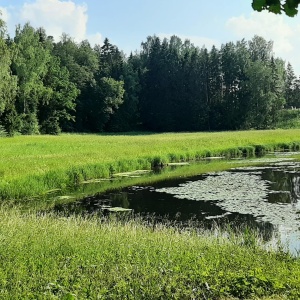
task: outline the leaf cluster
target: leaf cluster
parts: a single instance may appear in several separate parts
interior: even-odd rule
[[[294,17],[298,12],[298,8],[300,1],[298,0],[284,0],[286,1],[278,0],[253,0],[252,2],[252,6],[254,10],[259,11],[266,10],[273,13],[278,14],[284,13],[288,16],[290,17]]]

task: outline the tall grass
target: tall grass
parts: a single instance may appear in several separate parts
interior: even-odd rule
[[[300,299],[300,260],[282,252],[268,252],[260,247],[256,238],[251,237],[249,232],[239,235],[224,235],[217,231],[211,232],[200,231],[192,228],[186,230],[161,224],[157,225],[141,220],[118,221],[113,219],[86,219],[78,217],[67,218],[48,215],[22,214],[16,209],[0,208],[0,299],[227,299],[235,297],[245,299],[276,296],[280,299]]]
[[[154,165],[163,163],[192,160],[198,160],[204,157],[222,155],[227,157],[247,155],[252,156],[258,151],[262,152],[277,149],[300,149],[300,130],[293,130],[243,131],[238,132],[149,134],[143,135],[80,135],[42,136],[22,136],[0,139],[0,198],[5,199],[13,198],[18,199],[38,195],[52,189],[62,189],[79,184],[83,181],[93,178],[107,178],[116,172],[122,172],[140,169],[149,169]]]

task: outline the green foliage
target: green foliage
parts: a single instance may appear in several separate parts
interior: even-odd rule
[[[19,89],[16,106],[19,113],[22,113],[36,116],[38,104],[41,98],[46,99],[50,99],[49,89],[43,85],[43,79],[47,72],[47,66],[51,58],[50,51],[44,47],[40,41],[40,37],[37,31],[27,23],[22,29],[19,25],[16,30],[16,35],[14,41],[16,45],[17,52],[13,59],[13,66],[12,64],[13,71],[18,77],[18,83]],[[28,129],[31,125],[36,126],[32,122],[33,116],[28,118],[29,123],[26,123],[26,118],[23,119],[23,126],[26,126],[25,131],[28,131]],[[35,131],[34,127],[31,131]]]
[[[21,125],[22,123],[21,129],[21,133],[25,135],[32,135],[39,134],[39,126],[37,117],[35,113],[29,113],[25,114],[25,113],[21,115]]]
[[[299,108],[300,106],[300,100],[299,96],[300,88],[300,82],[299,78],[296,77],[292,66],[289,62],[287,65],[285,77],[285,87],[284,96],[286,100],[286,104],[285,107],[289,109],[292,108]]]
[[[285,129],[292,128],[300,128],[300,110],[298,109],[284,109],[280,111],[278,124],[276,125],[280,128],[287,128]]]
[[[1,124],[0,126],[0,137],[6,137],[8,134],[5,129]]]
[[[97,87],[95,76],[99,66],[96,54],[91,47],[88,41],[84,41],[78,44],[74,42],[72,38],[65,34],[63,34],[60,42],[54,44],[53,55],[57,58],[59,58],[60,64],[57,68],[57,62],[54,61],[54,67],[52,71],[57,78],[57,83],[62,86],[61,95],[58,95],[58,99],[57,104],[60,108],[60,114],[62,111],[65,115],[65,118],[61,120],[62,128],[68,131],[72,131],[76,129],[78,131],[89,131],[89,113],[97,106],[95,97],[94,99],[96,85]],[[74,125],[73,110],[75,115],[76,122]],[[51,80],[53,73],[49,73],[49,79]],[[68,106],[63,110],[65,102]],[[60,91],[56,87],[55,91]],[[56,112],[54,116],[58,116]]]
[[[17,26],[15,39],[11,40],[6,34],[5,24],[1,22],[0,35],[0,123],[11,136],[18,133],[27,134],[57,134],[63,131],[93,132],[134,130],[171,131],[199,131],[276,128],[281,108],[285,107],[299,107],[300,82],[295,76],[289,63],[286,68],[282,60],[273,56],[273,43],[255,35],[250,41],[241,40],[235,43],[230,42],[222,45],[220,49],[213,47],[210,52],[204,47],[200,49],[187,40],[183,41],[177,36],[162,40],[156,36],[149,37],[142,44],[141,50],[128,58],[106,38],[102,46],[98,45],[92,48],[87,40],[77,43],[69,36],[64,34],[59,42],[55,42],[42,28],[35,29],[27,23],[23,26]],[[269,2],[260,1],[254,4],[256,8]]]
[[[222,78],[219,88],[221,88],[221,96],[218,101],[217,108],[221,112],[217,121],[219,125],[218,129],[222,128],[231,129],[236,129],[240,127],[246,127],[245,125],[248,120],[249,104],[247,100],[246,90],[242,85],[249,79],[246,75],[248,69],[251,63],[251,42],[249,42],[249,48],[244,40],[236,44],[232,43],[227,43],[221,47],[220,54],[221,55],[220,60],[221,67],[220,72],[223,72],[223,75],[217,75]]]
[[[59,125],[59,118],[57,117],[52,116],[50,117],[49,117],[44,121],[41,123],[41,127],[40,130],[42,134],[49,134],[56,135],[60,133],[61,131],[61,129]]]
[[[139,114],[139,96],[140,90],[139,67],[134,65],[135,62],[132,54],[128,61],[128,63],[123,66],[123,74],[122,79],[124,82],[124,91],[123,102],[120,106],[118,110],[114,112],[107,124],[106,127],[108,131],[129,131],[137,129],[140,115]]]
[[[123,102],[123,96],[125,91],[123,86],[124,84],[121,79],[123,59],[117,48],[109,43],[107,38],[102,47],[97,46],[93,50],[87,40],[77,44],[69,37],[64,35],[59,43],[54,46],[54,54],[59,57],[63,66],[67,69],[70,74],[70,78],[80,92],[72,95],[76,97],[76,121],[75,128],[80,131],[89,131],[96,132],[103,131],[110,118]],[[64,100],[70,93],[70,88],[66,88],[67,93],[64,94]],[[62,107],[66,107],[65,103]]]
[[[103,93],[104,102],[105,106],[104,108],[104,112],[111,114],[119,107],[119,105],[123,103],[123,93],[124,95],[123,82],[121,81],[117,81],[112,78],[103,77],[102,79],[101,77],[100,83],[101,93]]]
[[[61,65],[67,68],[70,74],[71,82],[75,83],[77,88],[82,91],[89,88],[87,87],[95,84],[95,74],[99,67],[96,54],[91,47],[88,41],[84,41],[79,44],[75,43],[73,39],[69,35],[63,34],[60,42],[54,44],[53,54],[61,59]]]
[[[169,40],[161,41],[157,36],[147,38],[141,53],[141,60],[143,68],[140,97],[141,119],[147,128],[157,131],[217,130],[247,128],[275,128],[278,120],[278,113],[285,103],[285,66],[282,60],[272,57],[273,49],[273,44],[257,36],[248,42],[244,40],[235,43],[227,43],[218,51],[214,46],[210,53],[204,48],[200,49],[193,46],[188,41],[182,42],[179,38],[174,36]],[[297,90],[293,93],[298,96]]]
[[[2,123],[9,135],[12,136],[17,133],[21,127],[22,122],[21,117],[22,119],[22,115],[19,115],[16,110],[14,103],[10,103],[12,104],[8,105],[3,113],[0,117],[0,123]]]
[[[147,128],[157,131],[167,131],[200,130],[204,129],[207,123],[207,113],[208,109],[207,92],[205,88],[207,73],[203,73],[203,70],[207,70],[207,64],[208,54],[206,50],[196,48],[187,41],[183,43],[178,37],[174,36],[169,40],[165,39],[162,42],[157,36],[149,37],[146,42],[142,44],[143,48],[141,55],[144,71],[142,75],[140,103],[142,121]]]
[[[288,16],[292,17],[296,15],[298,12],[298,8],[300,1],[298,0],[287,0],[283,1],[279,0],[253,0],[252,2],[252,6],[254,10],[259,11],[266,10],[273,13],[277,14],[281,14],[283,12]]]
[[[109,38],[105,38],[102,47],[98,47],[100,46],[98,44],[95,48],[95,53],[96,51],[98,58],[99,66],[98,75],[97,73],[98,78],[105,77],[111,77],[116,80],[120,80],[123,74],[124,60],[124,56],[123,58],[122,54],[116,46],[111,44],[108,39]]]
[[[58,134],[66,121],[74,120],[75,102],[77,95],[78,97],[79,92],[74,83],[71,82],[69,78],[69,73],[67,68],[61,66],[58,58],[53,57],[49,63],[47,73],[44,79],[44,84],[48,89],[51,95],[50,99],[45,98],[40,101],[38,109],[39,122],[41,125],[41,132],[49,134]]]
[[[13,49],[7,45],[5,38],[5,34],[6,30],[4,22],[0,18],[0,118],[3,113],[10,106],[14,103],[16,97],[17,91],[17,77],[12,74],[10,67],[13,54]],[[0,123],[1,125],[1,120]]]

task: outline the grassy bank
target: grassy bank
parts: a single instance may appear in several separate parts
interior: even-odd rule
[[[204,157],[223,155],[227,157],[234,157],[243,155],[252,156],[257,152],[270,151],[276,149],[300,149],[300,130],[295,129],[291,130],[248,131],[213,133],[179,133],[132,135],[72,135],[50,136],[20,136],[12,138],[0,138],[0,199],[21,199],[41,194],[54,189],[64,189],[69,186],[79,185],[82,181],[94,178],[108,178],[114,173],[142,169],[149,169],[154,165],[171,162],[198,160]]]
[[[0,208],[0,299],[231,299],[235,297],[241,299],[255,299],[269,297],[265,299],[300,299],[300,261],[282,252],[267,252],[260,247],[251,233],[247,232],[240,236],[213,234],[209,232],[201,232],[195,230],[183,231],[177,228],[162,225],[150,226],[140,220],[122,221],[91,219],[85,219],[77,217],[61,218],[49,215],[37,216],[33,214],[21,215],[17,209],[8,209]]]

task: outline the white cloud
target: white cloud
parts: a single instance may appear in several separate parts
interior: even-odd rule
[[[95,45],[102,45],[103,41],[102,35],[99,33],[95,33],[97,34],[87,35],[86,39],[89,41],[92,46]]]
[[[71,0],[36,0],[34,1],[24,1],[25,3],[19,7],[8,7],[6,11],[9,11],[15,22],[13,26],[20,23],[21,25],[28,21],[34,28],[43,27],[46,31],[47,34],[53,36],[56,41],[58,41],[63,33],[70,35],[77,43],[88,38],[92,46],[96,41],[98,44],[101,39],[101,34],[97,33],[90,35],[87,34],[88,13],[88,8],[86,4],[77,4]],[[9,26],[10,34],[12,31],[12,26]]]
[[[1,7],[0,5],[0,19],[2,19],[6,24],[8,21],[10,16],[8,11],[5,7]]]
[[[225,27],[234,34],[239,39],[243,38],[250,39],[255,35],[263,36],[267,40],[272,40],[274,43],[274,51],[277,56],[291,62],[296,72],[300,75],[300,59],[296,50],[300,48],[300,41],[298,37],[300,33],[300,23],[296,24],[288,21],[286,17],[265,12],[253,12],[247,18],[243,15],[237,17],[233,17],[228,20]]]
[[[161,33],[157,35],[157,36],[162,39],[165,38],[170,39],[170,37],[174,35],[178,37],[183,41],[188,40],[196,46],[201,48],[201,47],[205,46],[206,48],[211,49],[214,44],[217,47],[219,47],[221,43],[216,40],[204,37],[196,36],[192,36],[177,34],[169,34]]]
[[[44,27],[47,33],[57,39],[58,39],[64,31],[71,36],[77,41],[81,41],[85,38],[87,22],[88,18],[86,5],[77,5],[71,1],[47,0],[37,0],[32,3],[25,3],[22,8],[20,14],[20,19],[25,22],[29,21],[33,27]]]

